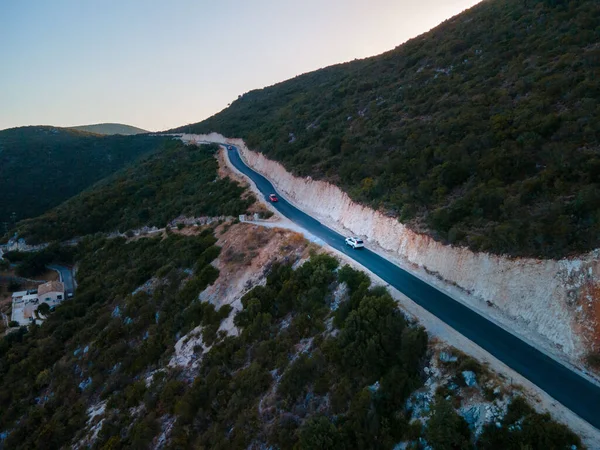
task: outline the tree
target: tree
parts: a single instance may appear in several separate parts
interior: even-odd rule
[[[340,345],[343,349],[343,358],[348,367],[354,369],[373,382],[379,378],[383,372],[401,360],[401,346],[402,332],[406,325],[406,322],[393,299],[387,293],[382,296],[367,296],[361,301],[357,310],[351,312],[339,337]]]
[[[50,310],[50,306],[46,302],[42,302],[38,307],[37,310],[39,313],[45,316],[46,316],[49,314]]]
[[[307,421],[301,429],[299,443],[299,449],[304,450],[312,450],[316,449],[323,450],[333,450],[341,448],[341,438],[337,429],[326,416],[321,415],[312,418]]]
[[[329,139],[328,146],[328,147],[332,154],[337,154],[340,152],[342,145],[342,139],[338,136],[333,136]]]
[[[438,399],[435,404],[425,432],[425,437],[428,443],[436,450],[466,450],[471,448],[470,440],[471,436],[467,422],[460,416],[456,412],[449,401],[442,399]]]

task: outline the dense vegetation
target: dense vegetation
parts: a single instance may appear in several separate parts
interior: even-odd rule
[[[244,212],[253,201],[253,197],[241,198],[244,189],[231,180],[217,178],[218,163],[213,156],[218,147],[214,145],[186,146],[177,140],[164,141],[160,150],[134,166],[125,168],[56,208],[39,217],[22,222],[18,227],[19,234],[30,242],[64,240],[103,231],[124,231],[146,225],[155,225],[162,227],[180,215],[202,216],[236,215]]]
[[[0,131],[0,225],[6,222],[12,225],[15,221],[37,216],[77,194],[97,181],[109,175],[140,157],[157,149],[166,139],[149,136],[101,136],[68,129],[40,126],[30,126]],[[0,230],[4,233],[4,226]]]
[[[18,276],[28,278],[35,278],[43,274],[48,271],[47,265],[55,263],[66,264],[73,264],[74,252],[72,247],[61,246],[57,243],[53,243],[39,252],[25,252],[11,251],[3,254],[4,262],[8,267],[8,262],[16,264],[15,272]]]
[[[356,200],[395,215],[416,229],[427,231],[437,239],[483,251],[516,255],[559,257],[600,247],[600,77],[600,3],[593,0],[491,0],[483,3],[391,51],[375,57],[318,70],[268,88],[244,94],[227,109],[202,123],[181,128],[187,132],[217,131],[230,136],[244,138],[250,147],[284,163],[294,173],[332,181],[348,192]]]
[[[10,335],[0,342],[0,397],[3,407],[0,411],[0,430],[11,431],[5,443],[6,448],[45,449],[66,447],[77,431],[85,427],[87,402],[100,397],[130,402],[131,390],[139,387],[134,382],[147,367],[156,367],[167,348],[171,351],[179,333],[184,333],[199,324],[219,323],[227,308],[219,314],[211,305],[194,303],[198,293],[214,280],[219,273],[209,264],[219,251],[214,251],[215,238],[208,232],[197,237],[185,238],[173,235],[166,239],[143,239],[125,244],[124,239],[100,240],[89,239],[80,244],[77,250],[80,257],[77,297],[62,304],[41,327],[33,326]],[[135,289],[156,274],[161,275],[161,281],[152,294],[142,291],[132,295]],[[193,269],[192,276],[182,269]]]
[[[100,124],[86,125],[71,127],[71,129],[93,133],[105,135],[113,135],[117,134],[122,135],[131,135],[147,133],[148,131],[138,128],[133,126],[115,123],[104,123]]]
[[[256,287],[242,298],[243,310],[235,316],[235,323],[243,330],[239,336],[226,338],[213,347],[204,360],[200,373],[189,390],[176,404],[177,421],[174,428],[171,448],[206,448],[219,449],[246,448],[266,443],[282,448],[391,448],[407,431],[406,417],[398,413],[408,395],[421,384],[419,373],[420,362],[427,348],[427,335],[421,328],[409,326],[391,298],[384,290],[370,291],[367,282],[355,294],[354,308],[348,310],[337,337],[328,332],[326,320],[330,313],[330,287],[336,280],[337,261],[329,256],[314,256],[294,272],[288,264],[273,267],[265,287]],[[382,386],[376,394],[367,388],[379,380]],[[271,389],[274,397],[259,404],[261,397]],[[346,268],[342,274],[350,277],[363,275]]]
[[[213,305],[197,301],[198,294],[219,275],[210,263],[220,253],[210,229],[193,238],[172,234],[165,238],[145,238],[127,242],[123,239],[87,238],[77,246],[79,288],[75,299],[66,301],[41,325],[6,336],[0,343],[0,445],[13,449],[57,449],[81,441],[98,420],[88,422],[89,407],[106,402],[93,449],[147,449],[166,431],[166,448],[246,449],[269,445],[281,449],[326,449],[391,448],[401,440],[415,442],[422,436],[436,449],[474,448],[471,430],[440,392],[426,427],[418,421],[412,423],[404,405],[409,395],[422,384],[421,370],[429,339],[423,329],[405,319],[385,289],[371,287],[367,276],[324,255],[315,256],[294,271],[290,264],[276,264],[270,269],[265,286],[256,286],[242,298],[243,309],[234,318],[241,332],[235,337],[218,331],[220,322],[232,312],[228,305],[217,310]],[[491,424],[478,439],[477,448],[536,449],[562,449],[581,444],[576,436],[547,416],[536,414],[523,402],[515,401],[499,425]],[[210,346],[195,374],[167,366],[177,340],[200,324],[204,346]],[[332,291],[341,281],[349,285],[349,299],[332,313]]]
[[[429,444],[434,449],[555,449],[582,448],[577,436],[516,398],[502,418],[487,425],[477,437],[457,410],[448,385],[439,385],[426,420],[416,419],[405,401],[423,384],[429,339],[424,329],[404,316],[385,288],[371,286],[369,277],[326,255],[314,255],[299,267],[288,260],[265,267],[266,283],[252,288],[241,298],[242,309],[232,317],[238,332],[230,335],[218,329],[233,309],[199,301],[199,294],[220,275],[213,263],[221,251],[210,227],[191,237],[169,231],[162,237],[111,238],[95,233],[166,224],[177,216],[238,215],[254,202],[237,183],[217,177],[216,146],[184,146],[181,142],[140,136],[106,138],[46,127],[10,130],[0,133],[0,160],[14,169],[44,166],[34,151],[56,138],[62,143],[46,149],[46,164],[65,180],[69,164],[88,177],[77,192],[101,178],[108,147],[88,143],[114,142],[113,161],[122,169],[40,217],[20,222],[18,232],[30,241],[61,241],[85,235],[75,247],[53,244],[39,253],[8,253],[19,274],[34,276],[52,261],[77,262],[77,296],[62,303],[41,326],[34,325],[0,338],[0,449],[55,449],[89,445],[96,450],[147,449],[160,442],[167,449],[389,449],[404,441],[413,450]],[[400,219],[443,240],[477,249],[521,255],[557,256],[598,246],[600,161],[597,155],[598,79],[591,75],[600,63],[598,7],[591,1],[492,0],[385,55],[325,69],[240,98],[231,108],[192,129],[239,136],[297,172],[332,180],[358,200],[399,215]],[[170,365],[176,343],[194,329],[203,337],[194,350],[198,367]],[[17,166],[6,142],[29,152],[29,166]],[[79,159],[52,166],[70,141]],[[152,152],[134,166],[125,167],[132,153]],[[105,407],[101,418],[89,419],[92,408]],[[336,296],[342,283],[348,289],[341,302]],[[472,360],[459,361],[456,366],[469,371]],[[26,203],[10,196],[13,205]]]

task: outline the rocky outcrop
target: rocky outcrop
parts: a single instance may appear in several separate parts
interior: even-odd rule
[[[227,139],[213,132],[209,135],[184,135],[183,139],[189,141],[230,142],[238,147],[249,166],[269,178],[278,190],[294,203],[321,220],[334,222],[355,234],[363,236],[369,241],[394,254],[404,261],[424,269],[427,273],[458,287],[467,293],[460,298],[476,307],[488,305],[496,308],[513,321],[511,328],[524,327],[540,336],[571,359],[576,360],[591,350],[600,348],[600,274],[599,249],[573,259],[545,260],[529,258],[512,258],[484,253],[477,253],[463,247],[453,247],[436,241],[427,235],[414,232],[394,218],[354,202],[347,194],[337,187],[327,182],[297,177],[286,171],[280,163],[270,160],[260,153],[249,150],[241,139]]]

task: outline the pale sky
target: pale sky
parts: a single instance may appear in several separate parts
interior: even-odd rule
[[[44,125],[67,126],[107,122],[118,122],[156,131],[200,121],[223,109],[240,94],[333,64],[382,53],[430,29],[444,20],[475,4],[478,0],[192,0],[0,0],[0,129],[24,125]]]

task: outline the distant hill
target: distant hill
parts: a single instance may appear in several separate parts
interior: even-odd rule
[[[104,135],[134,135],[139,134],[148,133],[148,131],[143,129],[128,125],[113,123],[103,123],[101,124],[84,125],[80,126],[70,127],[71,129]]]
[[[4,232],[3,222],[13,223],[13,213],[16,220],[37,216],[77,194],[95,182],[107,176],[143,155],[150,153],[159,147],[167,138],[155,137],[146,135],[132,136],[101,136],[71,129],[42,126],[28,126],[0,131],[0,231]]]
[[[353,199],[399,217],[402,222],[443,242],[467,246],[474,250],[522,256],[562,257],[600,247],[600,16],[600,3],[590,0],[493,0],[484,2],[391,51],[378,56],[326,68],[259,90],[248,92],[218,114],[198,124],[182,127],[176,131],[203,133],[213,131],[245,139],[249,146],[279,161],[296,174],[331,181],[346,191]]]

